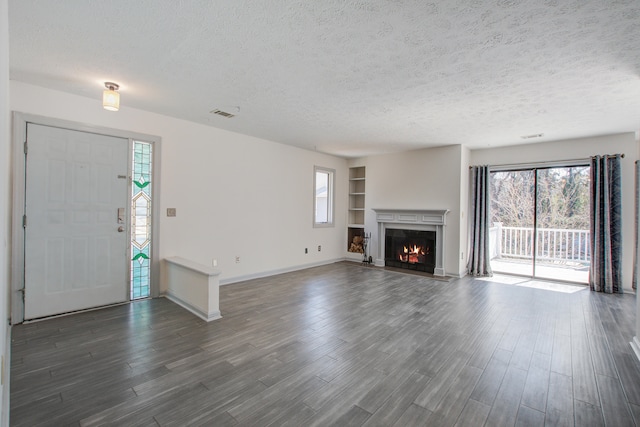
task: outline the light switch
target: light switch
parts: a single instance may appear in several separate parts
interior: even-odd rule
[[[167,208],[167,217],[176,217],[176,208]]]

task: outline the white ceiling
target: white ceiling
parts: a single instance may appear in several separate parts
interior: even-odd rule
[[[98,99],[106,80],[121,84],[121,104],[305,148],[348,157],[462,143],[472,149],[640,130],[640,0],[452,0],[429,2],[418,0],[134,0],[9,0],[11,79]],[[208,113],[215,108],[234,113],[238,115],[230,120]],[[545,137],[526,141],[520,136],[541,133]]]

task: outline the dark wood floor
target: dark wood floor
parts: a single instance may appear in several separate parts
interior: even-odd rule
[[[468,278],[446,282],[373,268],[341,263],[221,287],[221,319],[208,324],[163,298],[14,327],[12,331],[11,425],[128,425],[361,426],[438,426],[633,425],[640,420],[640,366],[628,344],[634,335],[635,295],[598,295],[585,289],[571,294],[486,282]]]

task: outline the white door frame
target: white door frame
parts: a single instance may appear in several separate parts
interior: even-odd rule
[[[152,165],[152,214],[154,219],[152,223],[152,231],[151,282],[150,287],[151,297],[159,297],[159,282],[160,265],[158,256],[160,207],[159,197],[160,165],[160,150],[161,138],[156,136],[102,127],[18,112],[13,112],[13,132],[12,186],[11,265],[11,293],[10,298],[11,324],[24,322],[24,301],[21,293],[24,288],[25,245],[24,238],[23,218],[25,211],[26,171],[24,145],[26,138],[27,123],[36,124],[129,139],[131,147],[131,140],[136,140],[153,143]],[[131,163],[127,170],[131,171]]]

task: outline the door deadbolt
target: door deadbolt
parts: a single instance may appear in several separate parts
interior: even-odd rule
[[[123,226],[119,226],[117,230],[119,232],[124,232],[124,228]]]

